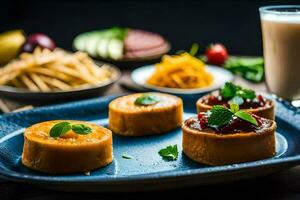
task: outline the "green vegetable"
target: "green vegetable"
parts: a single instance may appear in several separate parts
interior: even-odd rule
[[[255,82],[260,82],[263,80],[264,76],[264,61],[262,57],[249,58],[231,57],[225,62],[224,67],[229,70],[235,74],[240,75],[246,79]]]
[[[56,137],[60,137],[69,131],[72,130],[76,133],[79,134],[84,134],[84,135],[92,132],[92,129],[86,125],[82,124],[72,124],[69,122],[62,122],[55,124],[50,130],[50,136],[56,138]]]
[[[189,54],[193,56],[197,56],[196,55],[199,49],[199,44],[195,43],[193,43],[190,49]]]
[[[224,125],[228,123],[232,118],[233,113],[230,110],[223,106],[217,105],[218,106],[213,106],[211,110],[210,109],[210,113],[208,121],[208,125],[212,127],[219,127]]]
[[[137,98],[134,103],[137,105],[151,105],[156,103],[160,101],[159,98],[155,97],[154,95],[148,94],[143,94],[143,95]]]
[[[241,87],[230,82],[226,82],[224,86],[220,90],[221,95],[225,98],[230,99],[232,100],[229,100],[240,105],[243,103],[241,99],[236,98],[236,97],[240,97],[244,99],[253,99],[257,96],[256,95],[255,91],[249,89],[245,89]]]
[[[244,111],[238,111],[234,113],[234,115],[248,122],[257,126],[258,126],[257,120],[248,113]]]
[[[234,103],[232,104],[230,104],[230,109],[227,108],[223,106],[217,105],[218,106],[213,106],[211,110],[210,109],[210,113],[208,121],[208,126],[213,127],[218,127],[223,126],[227,124],[231,121],[233,116],[235,116],[239,118],[257,126],[258,124],[255,118],[251,116],[252,115],[244,111],[240,111],[239,109],[239,105]]]
[[[72,129],[75,133],[85,135],[91,133],[92,129],[89,127],[83,124],[73,124],[72,127]]]
[[[162,149],[158,152],[159,154],[164,160],[171,161],[177,160],[178,156],[178,150],[177,145],[170,145],[166,147],[167,148]]]
[[[63,135],[70,130],[71,130],[71,124],[68,122],[61,122],[56,124],[51,128],[50,132],[50,136],[53,137],[59,137]]]
[[[127,159],[133,159],[133,157],[132,156],[125,153],[123,153],[122,156],[122,158]]]

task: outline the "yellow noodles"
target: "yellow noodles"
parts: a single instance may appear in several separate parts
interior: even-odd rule
[[[211,85],[213,81],[213,76],[205,68],[205,64],[200,60],[194,57],[187,53],[183,53],[183,54],[171,56],[167,55],[162,58],[162,62],[155,65],[156,66],[155,71],[151,77],[147,81],[147,83],[153,85],[161,87],[178,88],[183,88],[187,89],[198,88],[206,87]]]

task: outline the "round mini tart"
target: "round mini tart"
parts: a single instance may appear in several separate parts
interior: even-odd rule
[[[227,134],[218,133],[212,129],[207,128],[202,130],[197,128],[199,121],[195,117],[186,120],[182,125],[183,137],[183,152],[191,159],[197,162],[209,165],[215,166],[238,163],[247,162],[273,157],[275,154],[275,134],[276,124],[273,120],[265,119],[269,123],[268,126],[262,128],[255,131],[225,133]]]
[[[112,135],[111,131],[101,126],[80,121],[66,120],[56,120],[54,121],[47,121],[33,125],[27,128],[24,133],[24,144],[22,156],[22,163],[27,167],[34,170],[47,173],[55,174],[59,174],[83,172],[87,172],[107,165],[112,162],[113,158]],[[91,128],[91,132],[87,134],[77,134],[71,130],[59,137],[50,137],[50,130],[52,127],[61,122],[68,122],[74,124],[83,124]]]
[[[181,126],[182,121],[183,117],[183,104],[182,100],[178,97],[172,95],[160,93],[138,93],[125,96],[121,97],[114,100],[109,104],[109,128],[115,133],[120,135],[129,136],[140,136],[160,134],[165,133],[171,130]],[[144,95],[150,95],[159,100],[153,104],[147,105],[136,105],[136,99],[141,97]]]
[[[272,100],[264,98],[264,103],[262,106],[259,106],[255,108],[244,108],[240,109],[243,110],[249,113],[254,114],[267,119],[274,120],[275,116],[274,110],[275,104]],[[216,91],[212,93],[204,96],[197,100],[196,105],[197,112],[206,112],[212,108],[212,105],[210,105],[206,102],[210,99],[208,98],[218,98],[218,92]],[[219,105],[222,103],[217,103],[214,105]],[[260,94],[260,98],[263,98]],[[228,102],[226,106],[228,107]]]

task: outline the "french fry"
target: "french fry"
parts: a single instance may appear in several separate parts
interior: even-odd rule
[[[29,90],[34,91],[40,91],[38,87],[30,80],[26,74],[22,74],[20,77],[20,79]]]
[[[50,78],[45,76],[40,76],[41,79],[46,83],[54,87],[55,88],[57,88],[61,90],[70,90],[72,87],[69,85],[59,80],[54,78]]]
[[[29,75],[29,76],[33,81],[39,88],[41,91],[49,91],[50,89],[47,84],[42,80],[44,79],[40,79],[42,78],[36,74],[32,73],[27,74]]]

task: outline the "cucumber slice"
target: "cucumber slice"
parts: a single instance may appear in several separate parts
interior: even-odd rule
[[[108,58],[108,47],[110,40],[109,38],[104,37],[102,38],[98,41],[97,48],[97,52],[100,57],[104,58]]]
[[[97,52],[97,48],[98,42],[101,38],[101,34],[93,34],[89,36],[86,40],[85,47],[85,51],[92,56],[95,57],[98,55]]]
[[[118,39],[112,39],[109,41],[108,50],[108,54],[111,59],[117,60],[122,58],[123,57],[124,45],[123,41]]]
[[[86,41],[89,35],[88,33],[84,33],[86,34],[81,34],[76,37],[75,38],[73,42],[73,47],[77,50],[81,51],[85,51],[85,47]]]

